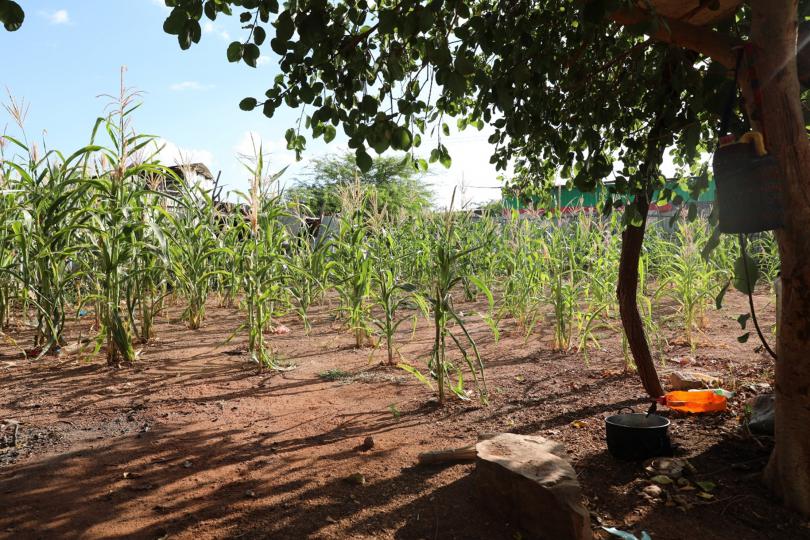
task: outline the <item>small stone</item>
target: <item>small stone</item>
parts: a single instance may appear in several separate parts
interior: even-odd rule
[[[746,403],[746,409],[751,411],[748,420],[748,428],[754,433],[769,435],[774,435],[775,407],[775,399],[773,394],[761,394],[749,399]]]
[[[371,436],[367,436],[364,440],[362,444],[358,446],[357,450],[364,452],[371,450],[374,446],[375,444],[374,440]]]
[[[670,359],[670,361],[684,367],[694,363],[694,358],[688,357],[681,357],[677,358],[674,358]]]
[[[185,468],[190,468],[193,466],[193,462],[189,461],[191,460],[187,460],[183,462],[182,466]]]
[[[651,499],[660,499],[663,494],[663,490],[659,485],[652,484],[645,487],[642,491],[643,494]]]
[[[692,371],[676,372],[670,373],[668,381],[670,386],[673,390],[685,390],[711,388],[715,388],[721,386],[721,381],[716,377],[703,373]]]
[[[768,383],[763,382],[759,383],[756,383],[744,386],[749,390],[758,394],[763,393],[768,393],[772,392],[772,386]]]
[[[271,333],[277,335],[283,335],[288,334],[291,332],[290,328],[284,325],[279,325],[271,329]]]
[[[251,498],[256,498],[257,495],[256,495],[255,491],[251,490],[246,490],[245,492],[245,496]]]
[[[685,461],[675,458],[659,457],[661,458],[655,458],[649,461],[646,466],[646,470],[653,476],[665,476],[676,480],[682,476],[686,467]]]
[[[690,510],[693,506],[684,496],[680,495],[672,495],[672,501],[677,505],[680,510],[685,511]]]

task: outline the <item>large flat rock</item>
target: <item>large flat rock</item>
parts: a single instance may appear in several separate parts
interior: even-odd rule
[[[516,524],[533,538],[544,540],[592,540],[592,535],[588,510],[582,505],[582,493],[575,471],[567,460],[564,448],[561,444],[543,437],[511,434],[502,434],[490,439],[479,442],[476,446],[477,454],[475,478],[480,497],[490,508],[511,523]]]

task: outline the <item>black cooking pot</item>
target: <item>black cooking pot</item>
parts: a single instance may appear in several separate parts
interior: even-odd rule
[[[670,422],[667,418],[656,414],[634,413],[621,413],[610,416],[605,419],[606,427],[606,437],[608,449],[615,458],[625,460],[641,460],[656,456],[671,455],[672,451],[670,441],[667,432]]]

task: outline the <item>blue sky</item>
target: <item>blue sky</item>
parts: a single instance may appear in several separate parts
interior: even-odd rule
[[[0,32],[0,86],[30,104],[26,127],[29,139],[45,140],[49,147],[67,151],[86,145],[94,120],[103,114],[108,99],[96,96],[117,92],[120,65],[127,66],[126,84],[143,92],[143,106],[135,115],[134,126],[139,132],[157,135],[167,142],[162,158],[169,163],[185,158],[206,163],[215,174],[220,170],[226,189],[244,189],[248,182],[236,154],[249,151],[251,134],[262,141],[273,169],[292,164],[286,175],[287,183],[306,174],[306,159],[344,149],[340,136],[328,145],[310,140],[304,162],[295,164],[293,154],[285,149],[283,131],[296,123],[300,110],[280,109],[272,120],[257,112],[247,113],[238,110],[238,101],[248,95],[261,96],[276,74],[274,56],[262,58],[258,69],[226,62],[225,49],[230,40],[243,38],[236,17],[205,24],[203,40],[188,51],[181,51],[174,37],[161,31],[167,11],[160,0],[32,0],[21,3],[26,11],[26,22],[17,33]],[[433,185],[437,204],[446,204],[453,187],[466,184],[465,199],[476,203],[499,198],[497,174],[487,161],[491,152],[486,131],[469,130],[442,140],[453,156],[453,166],[448,170],[436,165],[427,181]],[[0,128],[15,133],[11,120],[0,109]]]

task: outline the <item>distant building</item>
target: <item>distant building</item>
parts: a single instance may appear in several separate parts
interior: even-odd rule
[[[196,186],[210,193],[214,190],[216,183],[215,178],[207,166],[201,163],[189,163],[191,164],[175,165],[168,168],[189,188]],[[177,179],[168,175],[163,178],[163,185],[159,187],[160,190],[171,194],[180,194],[182,186],[178,185]]]

